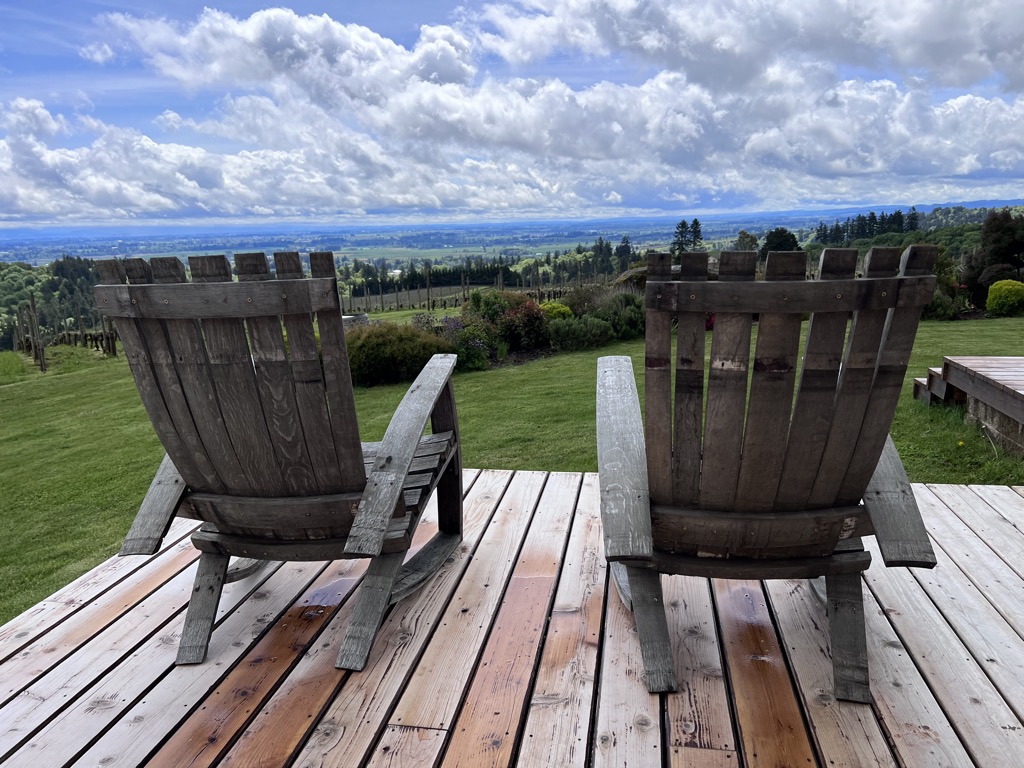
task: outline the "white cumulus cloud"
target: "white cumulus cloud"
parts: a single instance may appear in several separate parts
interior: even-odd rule
[[[673,0],[524,0],[483,5],[449,25],[426,25],[408,48],[362,26],[274,7],[242,18],[210,8],[189,22],[116,13],[105,19],[106,40],[79,47],[80,55],[102,71],[132,60],[169,90],[167,99],[141,124],[127,124],[104,111],[102,94],[81,93],[87,113],[52,109],[41,95],[26,94],[0,106],[0,202],[9,217],[316,216],[374,213],[437,215],[594,215],[604,213],[920,202],[1018,196],[1024,169],[1024,10],[1004,0],[885,3],[875,0],[726,0],[715,4]]]

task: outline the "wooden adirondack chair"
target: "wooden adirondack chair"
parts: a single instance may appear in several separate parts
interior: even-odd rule
[[[187,282],[183,264],[176,257],[98,261],[102,283],[94,289],[99,311],[114,318],[139,394],[167,454],[125,541],[121,554],[153,553],[175,514],[205,522],[191,539],[202,553],[179,647],[178,664],[204,661],[224,583],[252,571],[245,565],[229,568],[229,556],[260,561],[320,560],[372,557],[336,666],[362,670],[387,605],[414,590],[443,563],[462,538],[461,458],[457,416],[450,377],[456,356],[435,355],[406,394],[380,443],[360,443],[333,254],[311,253],[312,278],[304,278],[298,253],[275,253],[276,277],[262,253],[236,255],[237,282],[224,256],[190,257],[191,282]],[[403,566],[420,513],[436,486],[440,532]]]
[[[718,280],[709,282],[707,253],[682,253],[678,279],[673,277],[669,254],[654,254],[648,265],[645,382],[646,419],[642,422],[630,358],[608,356],[599,360],[597,421],[600,487],[606,552],[620,595],[635,616],[649,691],[677,689],[659,573],[722,578],[825,578],[836,697],[858,701],[869,700],[866,642],[860,572],[871,563],[860,538],[874,533],[886,565],[934,567],[936,560],[900,459],[888,434],[922,310],[933,296],[936,247],[912,246],[901,255],[898,249],[874,248],[868,254],[863,278],[855,278],[857,250],[827,249],[821,255],[818,280],[805,280],[806,253],[771,252],[763,280],[755,281],[756,252],[722,252]],[[707,363],[705,317],[716,313]],[[800,355],[802,321],[809,316],[805,351]],[[756,346],[751,358],[751,340],[756,318]]]

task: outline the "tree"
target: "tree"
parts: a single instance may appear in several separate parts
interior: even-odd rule
[[[996,281],[1012,276],[1019,280],[1024,264],[1024,215],[1013,215],[1009,209],[990,210],[982,226],[979,247],[966,257],[963,277],[975,306],[984,306],[989,286]]]
[[[920,228],[919,214],[915,207],[912,206],[906,218],[904,226],[906,232],[911,232],[918,231]]]
[[[734,250],[741,251],[752,251],[758,249],[758,238],[745,230],[740,230],[740,231],[734,244]]]
[[[671,254],[676,255],[691,250],[693,239],[690,225],[686,220],[682,220],[676,225],[675,235],[669,250]]]
[[[623,272],[627,270],[632,259],[633,255],[633,249],[628,235],[624,235],[619,245],[615,247],[614,252],[615,259],[617,260],[617,268],[619,272]]]
[[[703,239],[702,232],[702,228],[699,219],[694,218],[690,225],[690,240],[691,250],[696,251],[702,250]]]
[[[777,227],[767,234],[765,241],[760,250],[759,254],[761,259],[765,259],[770,251],[793,251],[800,250],[799,243],[795,235],[784,227]]]

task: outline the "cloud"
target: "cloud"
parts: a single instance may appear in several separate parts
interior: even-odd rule
[[[743,0],[713,4],[659,0],[532,0],[484,6],[455,24],[424,26],[412,47],[403,47],[365,27],[276,8],[239,18],[209,8],[190,23],[117,14],[105,18],[110,38],[80,50],[96,64],[135,61],[175,89],[145,124],[129,125],[101,113],[101,99],[89,100],[89,114],[61,114],[38,99],[12,99],[0,111],[0,172],[9,183],[0,203],[21,217],[322,216],[381,214],[567,216],[748,207],[768,209],[810,205],[902,203],[1017,196],[1024,167],[1024,102],[1021,97],[1024,25],[1005,23],[1022,13],[1002,1],[930,4],[917,0],[895,5],[866,0],[795,0],[773,4]],[[584,63],[567,74],[559,67],[567,58]]]
[[[94,43],[84,47],[79,50],[79,55],[83,58],[96,64],[104,64],[115,58],[115,54],[112,48],[106,43]]]

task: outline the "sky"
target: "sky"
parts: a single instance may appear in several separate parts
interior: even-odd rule
[[[1024,5],[1018,0],[512,0],[295,1],[279,7],[237,0],[155,2],[104,0],[0,1],[0,227],[278,222],[330,223],[592,218],[919,204],[1024,197]]]

